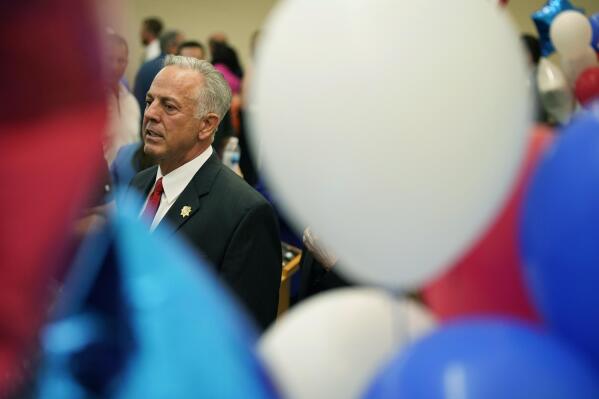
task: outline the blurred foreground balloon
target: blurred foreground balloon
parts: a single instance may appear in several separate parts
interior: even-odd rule
[[[523,280],[521,257],[518,244],[518,232],[520,217],[520,211],[525,191],[528,185],[531,174],[539,159],[553,138],[553,130],[544,126],[538,126],[531,137],[528,153],[517,182],[509,199],[491,227],[464,257],[440,278],[427,285],[423,292],[426,303],[436,315],[444,319],[453,318],[468,315],[482,315],[487,314],[515,316],[532,321],[538,321],[538,316],[532,305]]]
[[[569,84],[562,72],[557,66],[547,59],[544,58],[540,60],[537,72],[537,84],[542,105],[548,113],[560,123],[564,123],[568,121],[574,109],[575,104]]]
[[[542,55],[546,57],[552,54],[555,49],[551,41],[550,30],[553,22],[559,14],[567,10],[574,10],[584,13],[584,10],[576,7],[568,0],[548,0],[546,4],[539,10],[533,13],[531,17],[537,29],[541,45]]]
[[[139,221],[135,206],[127,209],[114,220],[113,230],[105,233],[103,241],[92,243],[82,255],[67,284],[59,308],[61,317],[49,327],[45,336],[45,366],[39,395],[41,399],[92,397],[127,399],[140,398],[186,398],[196,396],[210,398],[272,398],[277,397],[253,350],[256,332],[209,268],[182,243],[172,239],[159,229],[150,235],[145,224]]]
[[[375,6],[369,0],[337,0],[329,1],[291,0],[280,3],[271,17],[258,52],[252,98],[255,111],[252,119],[255,142],[262,142],[264,171],[271,180],[272,186],[296,220],[296,227],[312,226],[340,257],[339,272],[353,279],[394,287],[418,285],[455,261],[492,219],[510,187],[523,154],[531,109],[526,84],[527,75],[520,43],[504,12],[493,3],[480,1],[422,2],[383,0]],[[440,33],[443,37],[442,51],[438,50]],[[450,18],[457,10],[461,17]]]
[[[29,373],[21,367],[31,358],[39,327],[45,317],[53,280],[60,274],[72,233],[71,224],[89,198],[102,163],[101,141],[105,120],[105,105],[100,74],[100,61],[95,26],[95,2],[90,0],[54,0],[27,2],[0,2],[0,52],[6,61],[0,64],[0,167],[3,176],[0,206],[0,397],[5,398]]]
[[[576,81],[575,90],[575,94],[577,99],[580,104],[584,106],[589,104],[593,101],[599,99],[599,67],[596,67],[587,69],[580,75]]]
[[[595,365],[599,367],[599,297],[598,293],[599,271],[599,206],[599,120],[592,112],[582,113],[567,126],[539,166],[526,197],[521,230],[525,271],[529,287],[538,309],[550,327],[562,337],[569,340],[594,358]]]
[[[341,289],[318,295],[294,308],[264,334],[259,344],[259,350],[284,397],[292,399],[326,398],[335,399],[358,397],[379,368],[387,362],[393,354],[434,326],[433,319],[424,308],[412,301],[395,299],[383,291],[363,288]]]
[[[414,399],[451,399],[455,398],[492,399],[529,399],[533,398],[554,399],[593,399],[599,397],[599,379],[587,362],[568,346],[551,336],[521,324],[504,320],[480,319],[447,326],[422,339],[395,357],[376,379],[364,398],[369,399],[405,398]]]

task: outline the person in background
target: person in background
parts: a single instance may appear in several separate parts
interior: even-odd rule
[[[220,157],[225,149],[232,136],[238,136],[240,131],[240,107],[241,99],[240,95],[242,82],[243,72],[236,53],[229,45],[224,42],[211,39],[210,44],[212,59],[212,63],[217,71],[221,73],[227,82],[233,93],[231,108],[226,117],[226,121],[230,127],[230,131],[225,130],[219,131],[215,139],[215,147]]]
[[[241,80],[243,77],[243,71],[235,51],[225,43],[219,42],[211,42],[210,47],[212,57],[211,61],[217,71],[218,71],[222,74],[229,85],[234,95],[240,93],[241,87]]]
[[[209,37],[209,43],[210,45],[215,42],[225,43],[226,44],[228,43],[228,39],[227,35],[223,32],[213,32]]]
[[[235,49],[228,43],[228,39],[225,33],[221,32],[216,32],[211,35],[208,42],[210,50],[212,54],[212,62],[214,66],[215,61],[214,52],[216,47],[221,45],[227,48],[229,53],[225,56],[229,59],[224,62],[227,66],[239,79],[243,79],[244,72],[239,61],[239,58]],[[219,56],[217,56],[217,64]]]
[[[196,41],[185,41],[179,45],[178,49],[177,54],[182,56],[195,58],[199,60],[205,60],[206,58],[205,48],[200,42]]]
[[[147,62],[160,56],[161,50],[159,39],[163,28],[163,24],[161,20],[155,17],[150,17],[143,20],[142,23],[140,33],[141,41],[144,46],[144,51],[143,62]]]
[[[241,88],[239,114],[239,143],[241,151],[240,162],[240,166],[241,172],[248,183],[256,188],[259,181],[258,172],[256,168],[256,160],[253,151],[249,144],[249,137],[250,133],[246,121],[247,110],[250,105],[248,99],[249,87],[252,81],[253,69],[250,63],[245,73]],[[252,35],[250,39],[250,53],[251,59],[253,62],[257,45],[260,35],[260,31],[256,30]],[[281,223],[283,226],[287,223]]]
[[[203,254],[250,312],[261,327],[265,328],[276,318],[282,267],[282,253],[276,217],[271,206],[263,197],[232,171],[221,163],[211,147],[215,131],[230,105],[231,91],[224,79],[209,62],[181,56],[169,56],[165,58],[164,67],[156,76],[147,94],[143,125],[144,151],[157,161],[158,165],[140,172],[131,183],[129,192],[137,190],[146,200],[142,214],[152,230],[158,226],[172,232],[175,237],[182,237]]]
[[[134,87],[134,94],[141,110],[145,109],[145,96],[156,74],[162,69],[165,56],[171,54],[176,54],[180,44],[184,39],[182,34],[176,30],[172,30],[164,33],[160,38],[160,44],[161,52],[158,57],[143,64],[136,75]]]
[[[140,109],[134,97],[120,81],[125,71],[128,61],[128,47],[124,38],[116,33],[107,33],[106,38],[106,83],[108,102],[107,110],[108,121],[104,144],[104,156],[108,164],[112,162],[119,148],[123,146],[140,140],[139,127],[139,122],[141,115]]]
[[[143,152],[143,142],[136,142],[136,143],[125,145],[119,149],[113,161],[110,165],[110,174],[112,183],[114,187],[127,187],[135,175],[141,171],[156,164],[154,160],[148,155]]]
[[[210,51],[213,52],[216,45],[223,45],[226,47],[228,47],[233,54],[233,56],[236,60],[237,66],[233,67],[235,73],[240,79],[244,76],[244,72],[238,60],[239,58],[237,55],[236,50],[229,44],[227,35],[223,32],[215,32],[209,36],[208,43]]]
[[[300,301],[321,292],[332,289],[346,287],[351,284],[333,270],[338,261],[337,256],[328,248],[323,243],[308,227],[304,230],[302,239],[303,243],[303,247],[302,256],[300,262],[300,283],[297,301]]]

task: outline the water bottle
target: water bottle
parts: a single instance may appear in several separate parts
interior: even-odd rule
[[[223,153],[222,159],[222,163],[233,170],[237,170],[240,158],[240,151],[239,142],[237,137],[230,137],[228,142]]]

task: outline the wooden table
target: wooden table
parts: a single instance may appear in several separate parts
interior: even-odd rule
[[[297,253],[292,259],[283,264],[280,289],[279,294],[278,312],[278,316],[279,316],[289,309],[290,297],[291,277],[299,270],[300,262],[301,257],[302,253],[298,248],[285,244],[286,246],[292,250]]]

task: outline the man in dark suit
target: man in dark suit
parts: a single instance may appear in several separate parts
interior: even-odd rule
[[[258,193],[233,172],[222,164],[214,152],[211,144],[220,121],[230,106],[231,92],[223,77],[208,62],[182,56],[166,56],[164,67],[155,78],[147,94],[143,125],[144,151],[158,161],[159,165],[140,172],[130,184],[147,198],[142,213],[154,229],[159,225],[186,239],[207,258],[262,327],[268,326],[276,317],[281,273],[281,248],[276,217],[270,204]]]

